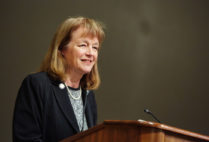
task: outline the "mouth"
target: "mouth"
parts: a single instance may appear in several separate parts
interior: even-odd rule
[[[94,61],[91,59],[81,59],[82,62],[90,63]]]

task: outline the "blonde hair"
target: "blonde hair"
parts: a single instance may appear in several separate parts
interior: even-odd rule
[[[71,38],[73,32],[80,27],[82,27],[86,29],[84,34],[89,34],[98,38],[100,47],[105,35],[103,28],[104,28],[103,24],[95,20],[89,18],[81,17],[76,17],[74,18],[69,18],[64,21],[58,28],[54,36],[49,49],[41,65],[40,70],[41,71],[47,72],[50,76],[56,80],[58,80],[65,81],[66,77],[66,72],[65,74],[66,68],[66,62],[61,53],[62,48],[63,48],[70,42]],[[100,84],[100,80],[97,63],[96,62],[90,73],[86,74],[81,78],[80,83],[82,88],[84,89],[93,90],[98,88]]]

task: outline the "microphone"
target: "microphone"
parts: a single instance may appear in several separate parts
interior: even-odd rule
[[[152,112],[148,109],[144,109],[144,112],[152,116],[153,119],[154,117],[154,121],[155,120],[160,123],[162,123],[158,120],[160,119],[156,119],[158,118],[154,116]]]

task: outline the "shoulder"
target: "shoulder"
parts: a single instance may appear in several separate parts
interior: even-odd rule
[[[32,85],[34,84],[39,85],[37,84],[42,84],[42,85],[50,82],[50,80],[48,74],[45,72],[40,72],[36,73],[33,73],[28,75],[24,78],[23,83],[28,83]]]
[[[29,80],[40,81],[48,81],[49,79],[48,74],[45,72],[40,72],[36,73],[33,73],[26,76],[25,80]]]
[[[94,91],[90,90],[85,90],[86,92],[87,97],[94,97],[95,93],[94,95]]]
[[[92,90],[86,90],[88,96],[89,95],[94,97],[95,95],[94,91]]]
[[[39,98],[39,100],[45,100],[49,93],[50,84],[50,80],[46,72],[41,72],[37,73],[33,73],[26,76],[23,81],[18,92],[18,98],[35,98]],[[32,99],[34,100],[36,99]]]
[[[21,88],[27,89],[26,88],[34,90],[38,90],[42,89],[41,90],[45,88],[45,89],[49,87],[50,83],[51,82],[47,73],[45,72],[40,72],[36,73],[33,73],[26,76],[23,81],[21,85]]]
[[[95,98],[95,94],[94,91],[90,90],[86,90],[86,94],[89,101],[93,103],[97,102],[96,101]]]

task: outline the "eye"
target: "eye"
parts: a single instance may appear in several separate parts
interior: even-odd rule
[[[77,46],[82,47],[86,47],[88,45],[84,44],[80,44]]]
[[[93,49],[98,50],[100,48],[97,46],[93,46]]]

